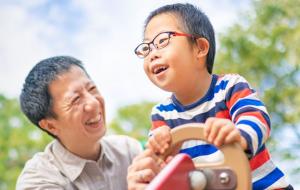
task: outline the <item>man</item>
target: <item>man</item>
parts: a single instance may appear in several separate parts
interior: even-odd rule
[[[74,58],[66,56],[59,56],[50,58],[40,61],[30,72],[25,81],[20,98],[21,109],[31,122],[50,135],[55,139],[45,148],[44,152],[35,154],[26,164],[17,181],[16,189],[101,189],[110,190],[127,189],[126,174],[127,176],[127,169],[135,156],[141,152],[141,147],[137,140],[123,136],[104,136],[106,131],[104,99],[82,65],[80,61]],[[136,171],[140,169],[131,170],[131,175],[137,176]]]

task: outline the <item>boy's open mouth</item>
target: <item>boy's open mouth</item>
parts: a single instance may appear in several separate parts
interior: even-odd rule
[[[153,67],[152,72],[152,73],[157,74],[158,74],[168,69],[168,66],[164,65],[160,65]]]

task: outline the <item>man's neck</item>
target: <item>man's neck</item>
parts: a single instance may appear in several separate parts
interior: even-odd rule
[[[89,144],[81,143],[74,146],[67,146],[62,143],[65,148],[69,151],[76,155],[76,156],[80,157],[84,159],[97,161],[102,150],[101,145],[99,142],[97,142],[93,144]]]

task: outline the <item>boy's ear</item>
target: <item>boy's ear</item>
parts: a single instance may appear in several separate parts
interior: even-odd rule
[[[45,118],[46,119],[42,119],[40,122],[39,120],[39,126],[43,129],[47,131],[56,136],[58,136],[59,130],[59,128],[55,125],[55,121],[53,119],[49,118]]]
[[[197,38],[196,41],[196,45],[198,49],[197,55],[198,53],[199,58],[202,57],[206,56],[207,55],[209,50],[209,45],[210,47],[208,40],[204,38]]]

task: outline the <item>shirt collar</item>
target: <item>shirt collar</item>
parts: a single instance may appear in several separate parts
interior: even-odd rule
[[[66,175],[71,181],[75,181],[80,175],[84,169],[85,166],[87,162],[95,162],[91,160],[84,159],[74,154],[69,151],[57,140],[56,139],[53,143],[53,150],[52,150],[56,160],[58,161],[59,167],[64,175]],[[114,159],[112,155],[110,152],[109,147],[101,140],[99,141],[101,148],[101,150],[97,163],[100,163],[106,160],[111,163]]]

